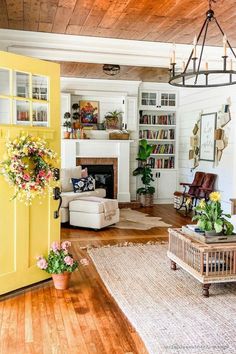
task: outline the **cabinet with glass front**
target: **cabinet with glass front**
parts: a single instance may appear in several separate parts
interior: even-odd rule
[[[0,68],[0,124],[11,124],[33,126],[38,126],[49,127],[49,79],[48,77],[25,72],[16,71],[4,68]]]

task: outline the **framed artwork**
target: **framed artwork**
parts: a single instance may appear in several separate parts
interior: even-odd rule
[[[99,102],[97,101],[86,101],[82,100],[79,102],[80,108],[81,123],[88,124],[96,124],[98,123],[99,111]]]
[[[215,134],[217,117],[217,113],[209,113],[205,114],[201,114],[200,125],[200,153],[199,160],[207,161],[211,161],[214,162],[215,160]]]

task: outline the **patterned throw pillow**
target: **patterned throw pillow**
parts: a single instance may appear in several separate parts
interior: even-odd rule
[[[80,193],[89,191],[93,191],[94,189],[94,180],[92,176],[87,176],[89,177],[77,179],[73,178],[71,179],[72,181],[74,192],[75,193]]]

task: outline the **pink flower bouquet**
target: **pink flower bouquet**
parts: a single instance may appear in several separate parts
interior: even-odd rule
[[[82,259],[78,261],[74,259],[72,254],[68,251],[71,246],[71,242],[67,241],[59,242],[55,241],[51,244],[51,248],[48,257],[38,256],[37,259],[37,266],[41,269],[51,274],[58,274],[66,272],[70,273],[74,271],[78,268],[80,264],[84,266],[88,265],[87,259]]]

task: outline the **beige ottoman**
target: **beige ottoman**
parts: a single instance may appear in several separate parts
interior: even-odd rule
[[[94,197],[89,197],[85,198],[72,201],[69,204],[70,224],[73,226],[83,227],[96,229],[100,229],[116,223],[119,221],[119,213],[118,202],[117,200],[100,198]]]

